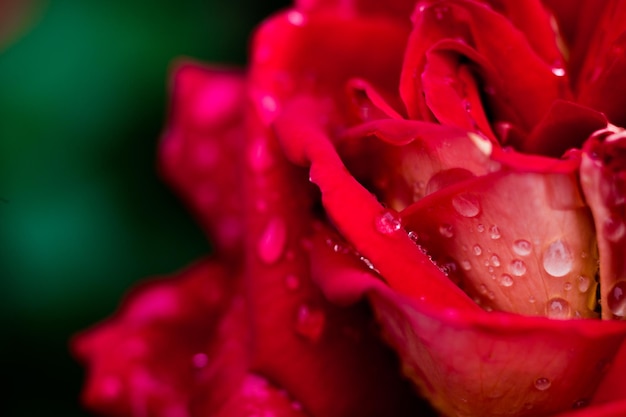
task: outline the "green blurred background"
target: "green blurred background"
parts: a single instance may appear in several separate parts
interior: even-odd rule
[[[0,50],[0,199],[0,241],[0,313],[2,329],[1,356],[2,378],[10,387],[3,389],[2,416],[88,416],[77,402],[84,371],[68,354],[67,341],[71,335],[110,314],[126,290],[140,278],[174,272],[209,250],[209,245],[182,206],[155,173],[155,148],[164,122],[168,63],[183,54],[208,62],[245,63],[249,34],[255,25],[274,10],[287,5],[288,1],[218,0],[50,0],[37,5],[26,30],[9,45]]]

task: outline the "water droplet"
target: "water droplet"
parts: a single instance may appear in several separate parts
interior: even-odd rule
[[[304,16],[302,13],[295,11],[290,11],[287,15],[287,19],[292,25],[297,26],[301,26],[304,24],[305,20]]]
[[[208,363],[208,356],[204,353],[198,353],[192,356],[192,363],[195,368],[198,369],[204,368]]]
[[[452,200],[452,204],[455,210],[461,215],[469,218],[476,217],[480,212],[480,205],[477,198],[474,195],[468,194],[454,196]]]
[[[500,231],[498,226],[494,225],[492,225],[489,230],[491,239],[495,240],[500,239],[501,235]]]
[[[504,287],[510,287],[512,286],[514,282],[512,277],[511,276],[507,274],[503,274],[500,279],[500,284]]]
[[[492,291],[488,291],[487,296],[490,300],[494,300],[495,298],[495,293]]]
[[[547,317],[554,319],[565,319],[570,318],[571,312],[570,305],[568,301],[562,298],[556,297],[547,301],[546,308],[546,313]]]
[[[392,234],[399,231],[402,227],[401,221],[396,212],[392,210],[386,209],[380,214],[376,217],[375,222],[375,226],[378,231],[383,234]]]
[[[626,225],[618,218],[611,216],[604,220],[603,229],[604,235],[606,239],[612,242],[617,242],[625,235],[626,231]]]
[[[363,256],[359,256],[359,258],[368,268],[369,269],[376,273],[380,273],[380,272],[369,259]]]
[[[587,399],[580,399],[573,403],[572,408],[575,409],[579,409],[588,406],[589,402]]]
[[[268,264],[272,264],[279,260],[284,251],[287,239],[287,230],[285,222],[280,218],[276,217],[269,221],[267,226],[262,234],[257,247],[258,254],[261,260]]]
[[[473,248],[473,252],[476,256],[480,256],[482,253],[482,248],[478,245],[474,245]]]
[[[457,271],[457,266],[455,262],[446,262],[446,263],[439,265],[439,269],[447,276]]]
[[[253,171],[257,173],[261,173],[265,171],[272,166],[274,161],[271,153],[265,140],[263,139],[257,139],[249,146],[247,154],[248,163],[250,167]]]
[[[419,235],[415,232],[413,231],[409,231],[408,233],[408,237],[415,243],[417,243],[419,239]]]
[[[551,382],[548,378],[542,377],[537,379],[536,379],[534,383],[535,388],[541,391],[544,391],[550,388],[551,384]]]
[[[517,276],[521,276],[525,274],[527,270],[525,263],[522,260],[518,259],[513,259],[509,265],[509,270],[513,275]]]
[[[479,224],[476,226],[476,230],[480,233],[483,233],[485,230],[485,226],[483,224]]]
[[[609,309],[614,316],[622,317],[626,316],[626,281],[618,281],[610,290],[607,296],[607,304]]]
[[[482,283],[479,287],[479,292],[482,294],[487,294],[488,290],[486,286],[483,284]]]
[[[530,304],[534,304],[536,301],[535,297],[533,296],[529,296],[528,301]]]
[[[459,182],[475,177],[475,176],[471,171],[461,168],[452,168],[437,172],[429,179],[427,185],[420,181],[416,184],[421,186],[418,190],[421,194],[421,196],[428,195]]]
[[[563,287],[565,291],[570,291],[572,288],[572,284],[569,282],[565,282]]]
[[[501,264],[500,259],[497,254],[493,254],[490,259],[491,265],[493,265],[495,267],[499,267]]]
[[[554,75],[558,77],[564,77],[566,74],[566,72],[564,68],[562,67],[555,67],[551,68],[551,70]]]
[[[555,277],[561,277],[566,275],[572,271],[573,265],[573,258],[569,248],[564,242],[559,239],[550,244],[550,245],[544,253],[543,258],[543,267],[547,273]]]
[[[513,244],[513,250],[517,255],[522,256],[526,256],[530,254],[532,249],[532,246],[530,242],[526,240],[522,239],[518,240],[516,240]]]
[[[322,334],[325,326],[325,315],[323,310],[304,304],[298,308],[296,320],[296,332],[300,335],[312,341],[318,341]]]
[[[448,238],[452,238],[454,235],[453,226],[449,224],[445,223],[446,224],[442,224],[439,228],[439,232],[443,237]]]
[[[584,293],[589,289],[591,281],[588,277],[581,275],[577,278],[578,284],[578,288],[581,293]]]
[[[290,274],[285,277],[285,285],[289,291],[295,291],[299,289],[300,285],[300,281],[298,277],[296,275]]]
[[[466,271],[468,271],[472,269],[471,264],[469,260],[463,260],[461,263],[461,268]]]

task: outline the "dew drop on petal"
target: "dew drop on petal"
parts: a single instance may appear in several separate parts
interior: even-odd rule
[[[272,166],[274,161],[271,153],[265,140],[261,139],[256,139],[248,148],[247,157],[248,163],[253,172],[259,173],[263,172]]]
[[[454,235],[453,226],[449,224],[445,223],[439,227],[439,231],[441,235],[442,236],[446,238],[452,238]]]
[[[522,260],[518,259],[513,259],[509,265],[509,270],[513,275],[517,276],[521,276],[525,274],[527,270],[527,268],[525,264]]]
[[[468,194],[463,194],[452,197],[452,204],[455,210],[462,216],[470,218],[475,217],[480,213],[480,205],[478,199],[474,195]]]
[[[604,220],[603,228],[603,232],[606,239],[612,242],[617,242],[625,236],[626,230],[626,225],[619,219],[612,216]]]
[[[472,269],[471,264],[469,260],[465,260],[461,261],[461,268],[466,271],[468,271]]]
[[[285,285],[287,289],[291,291],[295,291],[299,289],[300,285],[300,281],[298,277],[296,275],[290,274],[285,277]]]
[[[204,353],[196,353],[192,358],[192,363],[194,368],[199,369],[204,368],[208,363],[208,356]]]
[[[262,234],[257,246],[257,251],[259,256],[262,261],[268,264],[272,264],[279,260],[283,253],[284,252],[287,239],[287,230],[286,225],[283,219],[276,217],[269,221],[267,226]]]
[[[551,70],[554,75],[558,77],[564,77],[566,73],[565,69],[562,67],[552,67]]]
[[[480,256],[482,254],[482,250],[481,246],[477,245],[474,245],[473,248],[473,252],[476,256]]]
[[[388,210],[385,210],[375,218],[375,226],[377,231],[383,234],[392,234],[399,231],[402,227],[402,223],[396,211]]]
[[[561,277],[566,275],[571,272],[574,264],[573,257],[568,246],[564,242],[559,239],[550,244],[544,253],[543,258],[543,266],[546,272],[552,276],[557,277]]]
[[[607,304],[609,309],[613,315],[620,317],[626,316],[626,281],[618,281],[610,290],[607,296]]]
[[[589,405],[589,401],[588,400],[583,398],[574,402],[572,406],[573,409],[578,409],[583,408]]]
[[[296,332],[300,335],[312,341],[318,341],[322,334],[325,326],[325,314],[321,309],[304,304],[298,308],[296,320]]]
[[[512,277],[511,276],[507,274],[503,274],[500,278],[500,284],[504,287],[510,287],[512,286],[514,282]]]
[[[535,388],[541,391],[544,391],[550,388],[551,384],[551,382],[548,378],[542,377],[541,378],[537,378],[534,383]]]
[[[501,235],[500,231],[498,226],[494,225],[492,225],[489,230],[491,239],[495,240],[500,239]]]
[[[498,267],[502,264],[501,263],[500,259],[497,254],[493,254],[490,259],[491,265],[493,265],[494,267]]]
[[[546,313],[547,317],[554,319],[565,319],[570,318],[571,314],[571,310],[570,305],[568,301],[564,299],[559,297],[555,297],[547,301],[546,306]]]
[[[483,233],[485,230],[485,226],[483,224],[479,224],[476,226],[476,230],[480,233]]]
[[[529,296],[528,301],[530,304],[534,304],[536,301],[535,297],[533,296]]]
[[[301,26],[304,24],[305,20],[304,15],[301,13],[297,11],[290,11],[287,15],[287,19],[292,25],[297,26]]]
[[[563,286],[564,290],[566,291],[570,291],[572,288],[572,284],[569,282],[565,282]]]
[[[589,289],[591,282],[591,281],[588,277],[581,275],[577,278],[578,285],[578,289],[581,293],[585,293]]]
[[[529,241],[522,239],[518,240],[516,240],[513,244],[513,250],[517,255],[522,256],[526,256],[530,254],[532,249],[532,245]]]

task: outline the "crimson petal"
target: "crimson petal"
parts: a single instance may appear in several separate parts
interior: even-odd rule
[[[241,152],[245,133],[243,125],[244,113],[244,75],[231,69],[212,68],[191,62],[180,62],[174,70],[171,89],[172,101],[169,118],[160,148],[160,160],[163,174],[188,204],[219,250],[225,255],[237,254],[242,249],[243,217],[241,201],[243,197],[239,188],[232,185],[242,183],[242,170],[245,159]],[[255,162],[263,159],[257,155],[250,155]]]
[[[514,28],[509,20],[484,5],[472,1],[462,0],[444,2],[432,0],[420,3],[414,15],[414,26],[405,55],[400,87],[410,117],[425,120],[431,120],[431,115],[421,96],[423,89],[420,78],[424,68],[426,52],[436,43],[444,39],[461,39],[480,54],[495,67],[499,79],[494,81],[503,86],[501,91],[497,91],[497,100],[511,103],[520,118],[522,130],[529,131],[547,110],[554,99],[569,95],[567,86],[558,67],[553,67],[556,63],[546,63],[531,47],[521,32]],[[522,67],[518,67],[510,63],[519,60],[526,64]]]

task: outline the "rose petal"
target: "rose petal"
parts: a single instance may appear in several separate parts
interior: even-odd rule
[[[522,316],[480,312],[458,314],[451,310],[431,310],[427,304],[419,304],[395,292],[351,260],[341,254],[333,253],[319,238],[313,246],[322,265],[314,276],[328,298],[348,302],[368,294],[391,343],[402,358],[405,372],[429,399],[446,415],[534,416],[545,415],[589,402],[595,387],[606,371],[624,337],[625,327],[610,322],[576,321],[561,322]],[[350,276],[350,286],[343,281]]]
[[[590,108],[582,106],[572,102],[560,100],[555,100],[548,112],[531,133],[518,147],[525,152],[557,157],[561,156],[569,148],[580,148],[583,143],[593,132],[606,126],[607,121],[604,115]]]
[[[290,159],[298,163],[307,163],[311,165],[310,177],[313,182],[318,185],[322,193],[322,202],[327,214],[345,238],[354,245],[356,250],[371,261],[390,285],[398,291],[443,309],[453,306],[472,309],[476,308],[475,304],[450,283],[430,260],[420,252],[398,223],[394,223],[393,215],[385,211],[379,202],[348,173],[328,138],[315,123],[320,110],[315,103],[307,100],[293,101],[282,113],[276,124],[279,139]]]
[[[474,133],[471,140],[466,131],[448,126],[414,121],[382,119],[374,122],[366,123],[346,130],[337,146],[350,172],[387,206],[399,211],[446,184],[477,175],[482,175],[497,167],[488,157],[496,145]],[[477,146],[475,141],[482,146]]]
[[[245,371],[245,350],[240,348],[234,356],[233,344],[241,346],[241,339],[245,332],[242,321],[229,321],[230,326],[220,331],[222,338],[214,337],[223,317],[234,314],[231,303],[235,283],[225,268],[211,261],[203,261],[173,278],[149,281],[136,289],[124,302],[119,312],[105,322],[77,336],[72,342],[72,350],[89,368],[87,384],[83,392],[83,401],[88,407],[101,413],[115,415],[190,416],[188,407],[199,374],[207,370],[222,367],[229,369],[229,377],[221,379],[209,395],[211,403],[218,404],[226,399],[226,394],[237,386]],[[225,355],[225,347],[231,348]]]
[[[602,310],[603,317],[622,319],[626,318],[626,300],[624,290],[626,290],[626,261],[623,256],[626,233],[626,169],[626,142],[623,131],[612,133],[609,129],[605,131],[600,131],[590,138],[585,145],[581,168],[581,182],[584,193],[594,218],[597,235],[597,242],[600,255],[600,283]]]
[[[493,65],[500,79],[494,81],[502,86],[493,99],[492,108],[498,109],[500,102],[510,103],[517,113],[523,130],[529,131],[547,110],[554,99],[568,95],[567,84],[560,73],[553,72],[552,63],[546,63],[532,49],[523,35],[503,16],[478,3],[458,0],[446,2],[433,1],[421,2],[413,17],[415,24],[405,55],[400,87],[410,117],[425,120],[431,120],[431,116],[421,97],[423,89],[420,79],[425,63],[426,52],[436,43],[444,39],[461,39]],[[526,63],[523,67],[509,64],[518,61]]]
[[[296,0],[295,5],[296,8],[309,13],[318,11],[325,12],[331,11],[334,13],[356,13],[366,15],[384,15],[392,17],[404,22],[408,25],[410,22],[408,18],[415,5],[415,0],[390,0],[383,3],[376,0]]]
[[[384,18],[373,16],[356,16],[352,14],[328,13],[303,14],[303,20],[290,19],[291,10],[265,22],[258,31],[253,41],[253,67],[250,94],[261,106],[260,110],[263,121],[269,124],[282,108],[282,103],[295,94],[312,95],[320,98],[328,107],[327,122],[345,124],[343,111],[351,107],[350,98],[345,93],[346,82],[353,79],[364,79],[386,93],[396,95],[400,69],[409,28]]]
[[[242,243],[242,196],[240,188],[235,186],[242,183],[242,168],[246,157],[241,152],[245,132],[243,127],[244,109],[244,80],[242,74],[231,70],[212,68],[189,62],[178,63],[173,73],[172,90],[172,102],[169,119],[160,148],[161,168],[165,177],[178,191],[190,207],[219,250],[226,254],[240,253]],[[263,164],[262,150],[254,150],[247,158],[253,163]]]
[[[261,416],[284,417],[304,417],[308,415],[303,409],[301,404],[296,401],[289,398],[287,392],[279,389],[275,387],[262,377],[252,374],[248,374],[242,382],[238,390],[233,393],[225,404],[220,409],[218,414],[212,414],[216,417],[240,417]],[[208,414],[196,414],[199,415],[210,415]]]
[[[595,317],[595,277],[597,269],[597,260],[594,254],[594,232],[590,217],[579,193],[576,174],[536,173],[504,170],[483,177],[471,178],[433,193],[401,213],[405,226],[419,236],[417,243],[423,247],[438,265],[473,298],[486,309],[552,317],[561,319],[575,317]]]

